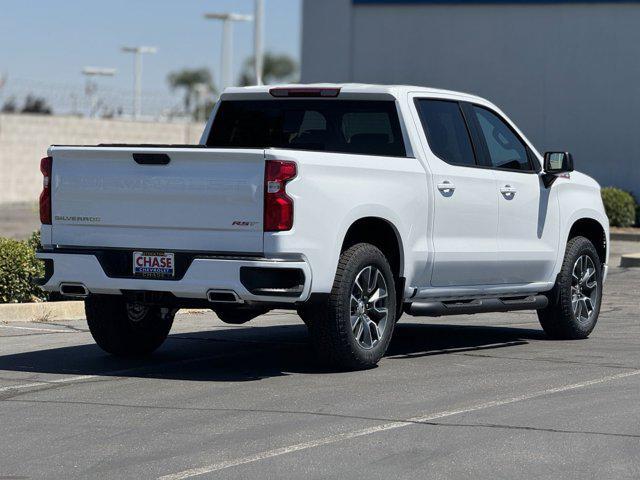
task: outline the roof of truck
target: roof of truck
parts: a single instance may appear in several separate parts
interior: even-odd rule
[[[224,90],[223,95],[262,94],[268,93],[270,89],[276,88],[281,89],[299,89],[303,88],[316,89],[330,89],[339,88],[341,94],[370,94],[391,95],[395,97],[414,92],[421,92],[430,94],[451,95],[474,99],[485,100],[468,93],[420,86],[402,85],[387,85],[355,83],[313,83],[311,84],[286,84],[239,87],[229,87]]]

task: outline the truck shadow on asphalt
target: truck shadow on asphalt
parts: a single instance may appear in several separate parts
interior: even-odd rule
[[[154,378],[197,381],[253,381],[265,378],[297,374],[329,374],[334,372],[319,365],[313,354],[305,325],[285,325],[281,326],[232,327],[205,331],[172,334],[157,352],[145,359],[111,357],[93,344],[76,345],[0,356],[0,370],[56,374]],[[542,340],[546,338],[541,330],[496,326],[472,326],[399,323],[386,356],[378,368],[384,368],[387,362],[420,357],[505,348],[528,344],[530,340]],[[425,367],[429,360],[424,359]]]

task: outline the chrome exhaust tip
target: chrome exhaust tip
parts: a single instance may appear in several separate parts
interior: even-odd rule
[[[209,302],[216,303],[235,303],[239,304],[245,302],[241,299],[240,299],[236,292],[232,290],[218,290],[212,289],[207,292],[207,298]]]
[[[60,294],[65,296],[79,298],[84,298],[89,295],[89,291],[83,284],[71,283],[61,283],[59,288]]]

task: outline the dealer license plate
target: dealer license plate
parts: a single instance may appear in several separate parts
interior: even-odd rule
[[[133,252],[133,274],[136,276],[151,278],[170,278],[174,277],[175,270],[174,253],[156,252],[146,252],[140,251],[138,252]]]

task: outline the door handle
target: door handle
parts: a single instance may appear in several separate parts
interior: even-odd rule
[[[501,186],[500,191],[501,193],[506,196],[514,195],[517,191],[517,189],[508,185],[506,185],[502,187]]]
[[[447,180],[441,183],[437,184],[437,189],[444,193],[448,193],[453,192],[456,188],[454,184]]]

